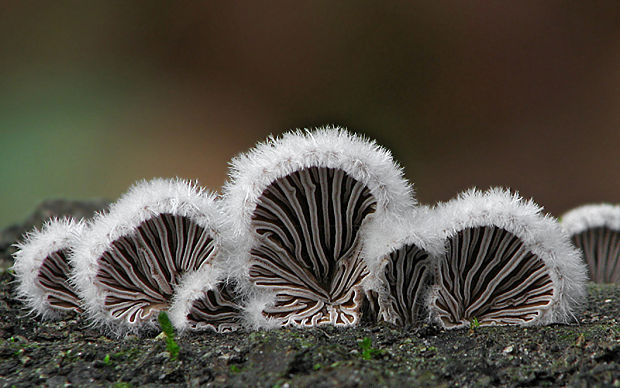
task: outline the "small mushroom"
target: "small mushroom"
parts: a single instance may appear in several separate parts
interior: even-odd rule
[[[177,179],[155,179],[136,184],[110,208],[109,212],[97,215],[88,226],[70,258],[75,268],[74,280],[86,305],[87,311],[93,320],[119,334],[128,331],[137,331],[154,325],[159,311],[169,309],[177,285],[186,274],[201,270],[212,262],[220,250],[220,235],[223,218],[214,196],[185,181]]]
[[[620,281],[620,205],[602,204],[592,204],[578,207],[564,214],[561,219],[562,225],[569,234],[574,244],[583,252],[591,280],[598,283],[612,283]]]
[[[382,220],[388,215],[411,210],[414,203],[410,186],[402,177],[402,171],[394,163],[389,152],[371,142],[336,128],[328,128],[303,134],[299,132],[286,134],[281,139],[272,139],[233,160],[231,178],[224,190],[224,204],[241,239],[245,236],[245,243],[240,245],[235,267],[239,269],[238,279],[248,279],[247,292],[255,298],[246,307],[256,312],[257,308],[248,306],[260,304],[260,311],[249,318],[254,326],[289,325],[305,327],[326,324],[344,326],[357,324],[360,318],[360,307],[363,300],[362,282],[369,273],[362,256],[368,225]]]
[[[213,331],[219,333],[233,332],[241,328],[244,323],[244,314],[239,296],[236,292],[236,286],[222,276],[222,271],[217,269],[217,265],[209,265],[203,269],[190,274],[182,280],[177,289],[170,311],[170,318],[175,327],[181,330],[204,331]]]
[[[68,312],[82,312],[81,303],[76,290],[69,281],[71,270],[67,257],[73,244],[79,237],[83,229],[84,224],[80,221],[77,222],[69,218],[51,219],[46,222],[40,231],[36,229],[26,234],[25,241],[16,244],[17,250],[14,255],[15,261],[13,268],[17,281],[17,291],[18,295],[34,313],[45,318],[57,318]]]
[[[431,311],[436,321],[446,328],[468,327],[471,321],[477,321],[480,326],[513,324],[522,325],[540,325],[566,322],[573,317],[573,311],[582,300],[585,292],[585,266],[578,251],[574,248],[557,222],[549,216],[543,216],[540,208],[531,201],[524,201],[518,195],[502,189],[492,189],[483,193],[473,190],[467,192],[437,208],[437,228],[445,236],[446,250],[438,262]]]
[[[429,315],[428,304],[438,257],[444,252],[443,241],[430,225],[432,220],[426,207],[419,207],[414,213],[397,219],[369,232],[369,239],[365,255],[371,274],[366,281],[367,295],[369,309],[367,314],[377,314],[368,317],[368,321],[383,320],[399,326],[415,325],[427,319]]]

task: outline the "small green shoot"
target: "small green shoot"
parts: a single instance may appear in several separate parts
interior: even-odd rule
[[[580,333],[578,337],[577,338],[575,343],[577,347],[582,347],[584,345],[585,341],[585,337],[584,333]]]
[[[173,326],[171,323],[167,314],[165,311],[161,311],[158,316],[158,321],[162,329],[162,331],[165,335],[166,345],[167,350],[172,360],[177,360],[180,349],[174,338],[175,334]]]
[[[473,317],[471,321],[470,322],[470,330],[475,330],[480,327],[480,324],[477,318],[478,317]]]
[[[366,360],[370,360],[374,357],[381,354],[381,351],[372,347],[372,342],[370,338],[369,337],[365,337],[360,341],[359,342],[359,346],[361,351],[361,355],[362,359]]]
[[[232,364],[229,368],[231,373],[238,373],[242,370],[241,369],[238,365]]]
[[[110,356],[109,354],[106,354],[103,360],[103,362],[105,365],[109,365],[111,363]]]

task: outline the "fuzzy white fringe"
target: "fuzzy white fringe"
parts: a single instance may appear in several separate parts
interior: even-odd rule
[[[36,229],[26,234],[23,242],[16,244],[17,251],[14,255],[15,262],[12,268],[14,270],[17,283],[17,295],[35,315],[39,315],[46,319],[54,319],[61,316],[60,312],[52,307],[48,301],[48,294],[45,289],[38,284],[37,279],[40,268],[46,257],[55,252],[62,250],[69,251],[82,234],[84,223],[70,218],[54,219],[47,220],[40,231]]]
[[[588,205],[577,208],[563,215],[562,226],[533,202],[505,189],[497,188],[482,192],[472,189],[447,202],[432,208],[417,206],[412,185],[404,178],[402,168],[395,163],[389,151],[374,142],[337,127],[325,127],[314,130],[294,131],[277,138],[271,138],[232,160],[229,180],[224,186],[222,200],[191,182],[178,179],[156,179],[138,182],[105,212],[100,213],[87,223],[66,218],[49,220],[41,231],[35,230],[26,235],[24,242],[17,244],[14,267],[18,295],[32,312],[45,318],[57,317],[57,312],[48,304],[46,292],[37,285],[36,278],[43,260],[54,251],[69,248],[72,271],[70,282],[82,300],[84,309],[94,324],[115,335],[134,333],[155,326],[155,319],[133,325],[112,316],[105,306],[106,291],[96,284],[100,258],[119,238],[133,234],[140,224],[163,213],[187,217],[210,233],[218,247],[216,260],[198,270],[184,275],[175,289],[169,312],[172,323],[183,332],[187,327],[187,315],[193,303],[220,282],[234,281],[243,300],[240,304],[246,326],[250,329],[277,327],[279,323],[265,317],[262,310],[273,303],[276,294],[254,288],[249,279],[250,251],[258,242],[251,225],[253,213],[264,190],[275,181],[296,171],[312,167],[338,168],[367,187],[377,202],[376,210],[362,229],[363,248],[362,255],[370,271],[363,288],[385,294],[386,290],[380,279],[388,254],[411,243],[428,252],[433,262],[445,253],[447,239],[463,229],[494,225],[519,237],[528,249],[543,261],[554,285],[553,303],[532,325],[571,321],[585,294],[586,268],[579,251],[570,242],[569,235],[594,227],[606,226],[620,231],[620,205]]]
[[[403,171],[393,160],[389,151],[374,142],[337,127],[326,127],[311,131],[296,131],[288,133],[279,138],[270,138],[249,151],[234,158],[231,164],[230,179],[225,185],[223,191],[223,199],[224,209],[233,225],[237,247],[227,266],[230,274],[238,279],[242,294],[250,295],[246,309],[246,317],[251,327],[273,327],[275,323],[265,320],[261,313],[263,307],[270,304],[275,296],[261,293],[251,287],[248,277],[250,250],[257,242],[251,228],[252,215],[263,192],[273,181],[303,169],[313,167],[338,168],[343,170],[354,179],[366,185],[377,201],[377,208],[366,228],[371,229],[372,223],[383,224],[385,219],[397,219],[399,215],[412,213],[416,203],[412,186],[403,176]]]
[[[620,205],[604,204],[588,204],[573,209],[565,213],[561,218],[561,224],[571,236],[592,228],[605,227],[613,230],[620,231]]]
[[[566,323],[574,320],[574,313],[581,305],[585,296],[586,268],[579,250],[574,247],[567,234],[555,219],[548,215],[542,215],[542,209],[531,200],[524,200],[517,194],[501,188],[493,188],[483,192],[473,189],[463,193],[453,200],[438,205],[435,209],[435,228],[445,238],[452,236],[462,229],[493,225],[506,230],[521,239],[527,248],[541,259],[548,270],[555,289],[551,306],[536,320],[531,325],[545,325],[553,323]]]
[[[88,224],[81,239],[76,243],[70,259],[75,270],[72,279],[84,303],[87,314],[96,326],[100,326],[117,335],[129,332],[136,332],[155,325],[155,319],[135,325],[130,324],[124,320],[114,318],[105,307],[106,291],[97,286],[96,277],[98,272],[99,260],[103,253],[110,249],[113,242],[121,237],[133,234],[135,230],[142,222],[164,213],[186,217],[209,232],[212,237],[221,247],[222,236],[230,234],[227,230],[226,224],[214,194],[207,192],[194,183],[179,179],[157,179],[142,181],[132,186],[127,193],[111,206],[108,212],[98,214]],[[187,289],[194,289],[193,285]]]
[[[388,286],[385,282],[383,274],[391,253],[405,246],[414,246],[428,253],[432,269],[436,264],[437,260],[445,251],[445,241],[434,227],[432,213],[427,206],[419,206],[413,211],[395,219],[387,220],[381,224],[377,223],[367,230],[366,243],[363,255],[370,272],[364,283],[364,288],[367,292],[371,290],[377,293],[379,306],[382,319],[391,321],[386,303],[389,298],[389,291]]]

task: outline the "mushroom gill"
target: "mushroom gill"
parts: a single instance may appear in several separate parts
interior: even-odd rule
[[[243,311],[235,294],[234,288],[231,284],[224,282],[218,282],[214,288],[203,291],[201,296],[192,302],[185,319],[187,327],[195,331],[210,330],[219,333],[224,333],[236,331],[242,326]]]
[[[570,237],[577,247],[583,251],[585,260],[589,269],[590,279],[597,283],[614,283],[620,281],[620,231],[611,229],[606,227],[600,227],[596,228],[591,228]]]
[[[493,226],[465,228],[449,238],[447,252],[439,261],[437,275],[437,295],[433,307],[446,328],[467,326],[475,317],[481,326],[500,324],[527,324],[532,322],[542,314],[551,304],[554,296],[554,286],[547,269],[540,258],[527,249],[519,238],[506,230]]]
[[[265,316],[281,321],[283,325],[311,326],[329,323],[336,325],[351,325],[358,322],[360,305],[363,297],[361,282],[368,273],[367,267],[360,255],[362,247],[360,231],[367,219],[375,210],[377,201],[366,186],[339,169],[319,167],[312,167],[297,171],[275,181],[267,187],[260,197],[252,218],[252,226],[259,242],[251,250],[250,279],[258,287],[276,292],[275,303],[264,310]]]
[[[121,237],[112,242],[110,248],[103,252],[98,261],[99,267],[94,284],[105,293],[104,307],[114,319],[121,319],[131,324],[150,319],[155,316],[162,310],[168,309],[176,285],[185,273],[197,270],[210,261],[217,252],[216,244],[211,234],[187,217],[166,213],[162,213],[141,223],[132,233]]]
[[[190,183],[176,179],[155,179],[136,184],[110,208],[109,212],[98,215],[88,226],[70,259],[76,269],[74,278],[91,319],[119,334],[127,330],[136,331],[143,327],[153,326],[160,311],[169,309],[179,283],[186,275],[201,270],[219,254],[222,216],[213,195],[204,192]]]
[[[432,284],[433,274],[433,264],[428,252],[413,244],[407,244],[385,256],[386,264],[382,272],[383,282],[387,288],[385,296],[381,302],[381,307],[384,312],[383,319],[399,326],[414,325],[426,318],[428,309],[426,305],[428,292]]]
[[[367,318],[371,320],[383,320],[398,326],[414,326],[429,318],[428,304],[433,283],[437,257],[445,252],[444,241],[434,230],[433,218],[428,207],[419,206],[413,211],[382,223],[374,225],[370,231],[364,255],[371,273],[365,284],[366,294],[369,309],[364,314],[376,314]]]
[[[562,218],[562,225],[568,232],[573,242],[583,253],[591,280],[598,283],[612,283],[620,281],[620,205],[602,204],[593,204],[578,207],[564,214]]]
[[[444,254],[439,257],[436,268],[433,293],[430,306],[433,318],[446,328],[468,327],[471,321],[476,321],[481,325],[543,325],[553,323],[564,323],[574,319],[574,312],[580,305],[585,293],[585,266],[578,251],[574,247],[556,220],[541,213],[542,209],[531,201],[526,201],[507,190],[494,188],[484,192],[471,190],[450,201],[435,207],[436,229],[444,235],[446,249]]]
[[[13,267],[18,283],[18,294],[36,313],[46,317],[56,317],[65,312],[82,312],[81,302],[74,287],[70,282],[71,268],[68,258],[73,242],[79,235],[83,228],[83,224],[67,218],[59,219],[52,219],[47,221],[41,231],[35,230],[27,234],[25,241],[17,245],[18,250],[14,255],[16,263]]]
[[[363,254],[370,227],[386,218],[411,211],[415,204],[411,187],[387,150],[368,140],[339,128],[328,127],[311,131],[286,133],[280,138],[272,138],[232,160],[229,180],[223,190],[223,206],[238,239],[236,252],[230,262],[234,278],[239,280],[239,289],[248,296],[244,309],[249,324],[255,328],[288,325],[305,327],[326,324],[347,326],[359,323],[361,305],[364,299],[363,281],[369,273]]]
[[[37,284],[42,288],[46,290],[47,296],[47,301],[52,309],[67,311],[82,312],[79,299],[74,289],[69,282],[69,274],[72,272],[67,259],[68,250],[62,249],[53,252],[45,258],[39,270],[37,278]]]

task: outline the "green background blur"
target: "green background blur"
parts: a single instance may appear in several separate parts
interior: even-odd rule
[[[412,2],[329,1],[165,2],[161,1],[51,2],[2,1],[0,9],[0,228],[23,219],[43,198],[117,198],[134,180],[159,176],[181,176],[218,190],[225,180],[228,160],[271,133],[332,123],[366,134],[392,149],[416,187],[419,200],[428,203],[449,199],[465,188],[498,185],[512,187],[557,215],[583,202],[620,201],[620,15],[618,2],[540,2],[434,1],[419,5]]]

